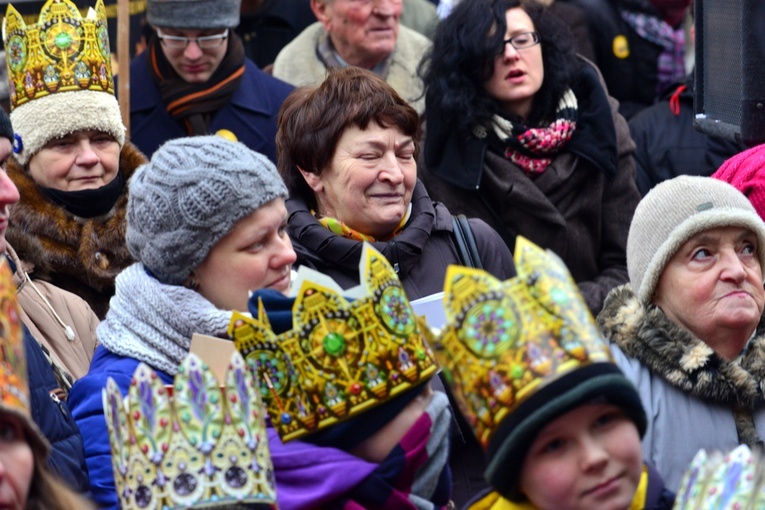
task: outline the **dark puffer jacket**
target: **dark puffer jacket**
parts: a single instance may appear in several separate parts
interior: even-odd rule
[[[41,347],[24,325],[24,343],[27,361],[32,418],[52,446],[48,463],[54,472],[74,490],[89,497],[89,481],[82,437],[66,403],[58,399],[54,392],[58,387],[53,371]]]
[[[708,176],[715,172],[725,160],[746,149],[744,145],[700,132],[693,127],[694,112],[693,95],[693,78],[691,74],[685,83],[678,84],[664,95],[658,103],[644,110],[630,120],[629,125],[632,137],[636,145],[635,158],[638,188],[643,196],[652,188],[663,181],[681,175],[695,175]]]

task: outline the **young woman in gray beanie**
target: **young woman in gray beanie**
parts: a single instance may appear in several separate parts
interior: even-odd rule
[[[178,366],[189,352],[191,336],[196,333],[225,337],[233,309],[246,310],[250,291],[266,288],[287,292],[295,255],[286,232],[287,212],[283,202],[287,191],[273,164],[265,157],[248,149],[242,144],[214,136],[179,138],[162,146],[147,164],[139,168],[131,182],[127,218],[127,245],[137,262],[127,268],[117,277],[115,294],[106,317],[97,330],[99,345],[87,375],[74,385],[69,400],[73,415],[83,434],[93,496],[100,508],[116,508],[118,504],[111,464],[109,440],[103,414],[101,391],[109,376],[126,392],[134,370],[141,361],[150,365],[167,384],[171,384]]]
[[[763,271],[765,264],[765,226],[746,197],[729,184],[708,177],[681,176],[654,187],[638,205],[628,234],[627,259],[630,283],[611,291],[597,320],[610,340],[617,363],[637,386],[648,417],[648,428],[643,441],[644,459],[657,467],[671,490],[676,490],[686,467],[700,448],[728,451],[740,444],[761,448],[765,430],[765,405],[762,394],[765,381],[765,325],[762,318],[764,304]]]

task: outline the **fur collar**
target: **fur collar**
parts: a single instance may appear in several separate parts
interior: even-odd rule
[[[597,320],[605,335],[627,355],[638,360],[649,369],[674,386],[701,399],[730,406],[752,408],[757,402],[761,402],[765,383],[765,320],[761,319],[754,337],[748,344],[743,355],[737,361],[728,361],[718,356],[709,346],[686,330],[676,325],[657,307],[640,303],[630,286],[626,284],[616,288],[609,295]]]
[[[95,310],[102,307],[87,297],[88,291],[112,293],[115,276],[132,262],[125,240],[126,223],[125,219],[128,197],[128,185],[108,215],[90,219],[76,218],[46,198],[24,168],[11,157],[6,164],[7,173],[19,189],[21,199],[12,209],[7,234],[8,242],[14,247],[23,263],[35,277],[51,282],[84,298]],[[120,167],[127,181],[146,159],[138,149],[128,142],[124,145],[120,155]]]

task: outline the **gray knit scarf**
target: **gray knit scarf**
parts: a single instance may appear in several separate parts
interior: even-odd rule
[[[116,278],[116,293],[110,302],[110,308],[105,319],[97,328],[97,338],[104,347],[116,354],[140,360],[170,375],[175,375],[180,364],[189,353],[192,334],[198,333],[225,338],[232,312],[218,309],[199,293],[185,287],[161,283],[149,274],[141,263],[135,263],[122,271]]]

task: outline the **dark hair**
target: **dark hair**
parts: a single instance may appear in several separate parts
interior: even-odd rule
[[[531,126],[552,120],[558,103],[566,89],[570,87],[579,66],[573,37],[566,24],[537,2],[513,0],[463,0],[438,26],[432,47],[420,65],[419,71],[426,88],[426,112],[436,110],[444,117],[440,121],[454,126],[461,134],[469,133],[476,126],[489,124],[493,115],[500,111],[500,104],[484,90],[484,84],[493,74],[495,57],[503,51],[507,27],[506,11],[519,6],[529,15],[540,38],[544,68],[544,78],[541,88],[535,95],[531,113],[526,123]]]
[[[365,130],[371,121],[383,127],[400,129],[404,134],[413,138],[416,158],[418,149],[419,119],[417,112],[383,80],[370,71],[356,67],[350,66],[339,70],[331,70],[322,84],[317,87],[298,88],[289,95],[280,109],[276,139],[278,168],[291,196],[296,196],[305,200],[309,207],[316,207],[313,191],[307,184],[299,169],[319,175],[330,165],[338,142],[345,130],[352,125]]]

